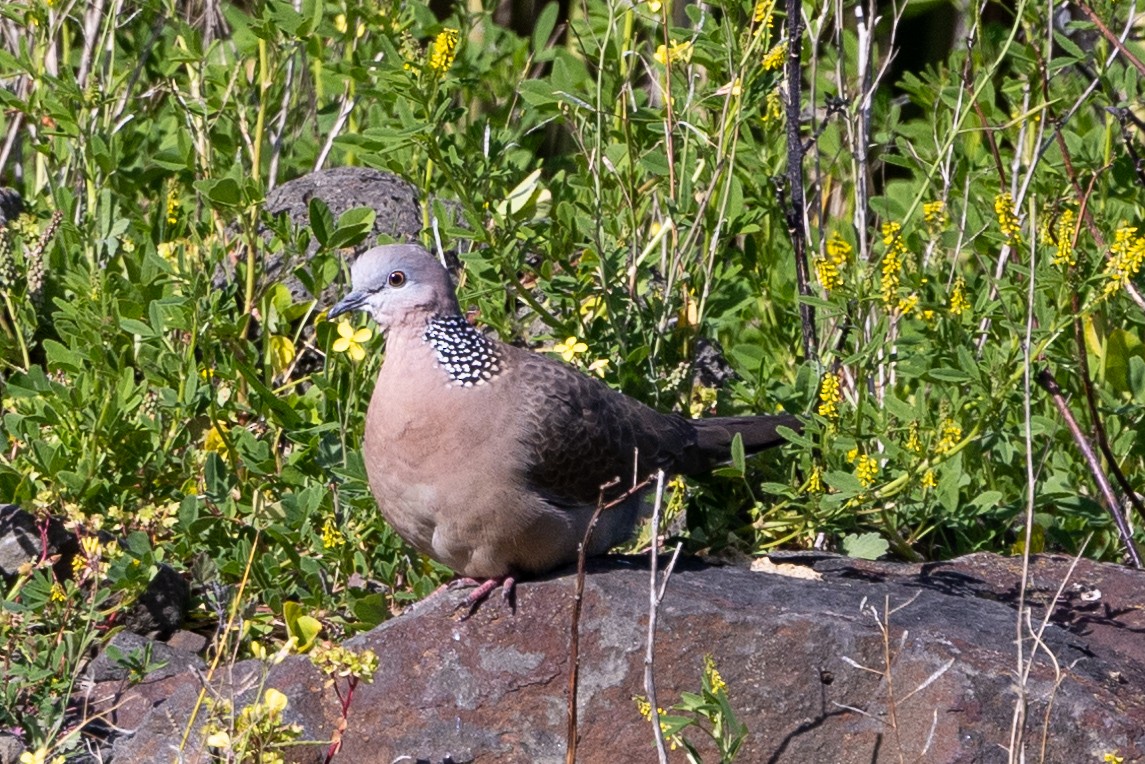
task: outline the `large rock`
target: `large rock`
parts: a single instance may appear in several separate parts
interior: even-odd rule
[[[823,574],[819,581],[689,563],[676,570],[659,611],[655,672],[659,704],[668,708],[685,692],[699,691],[705,655],[712,655],[727,685],[732,707],[751,732],[738,762],[1005,762],[1018,695],[1016,633],[1020,562],[985,554],[928,565],[895,565],[812,555],[794,560]],[[382,663],[374,682],[357,686],[337,761],[365,764],[399,761],[564,762],[573,575],[520,584],[515,615],[495,598],[465,622],[450,615],[461,594],[450,594],[350,641],[347,646],[375,650]],[[1129,762],[1145,756],[1145,614],[1145,573],[1082,561],[1067,580],[1024,681],[1026,759],[1073,764],[1117,754]],[[655,761],[651,730],[631,698],[642,695],[649,577],[642,560],[607,558],[589,565],[580,624],[579,757],[580,762]],[[139,688],[155,705],[133,736],[116,742],[115,762],[169,761],[199,695],[199,679],[186,675],[165,678]],[[302,740],[327,741],[340,723],[340,705],[326,679],[302,656],[272,667],[266,682],[290,698],[285,721],[302,725]],[[1069,569],[1070,559],[1042,556],[1034,562],[1026,601],[1037,627]],[[244,687],[236,707],[257,697],[261,665],[252,661],[234,665],[223,688]],[[290,762],[322,762],[328,746],[313,743],[288,750]],[[186,760],[193,761],[203,735],[193,732]],[[1025,657],[1036,649],[1028,635],[1022,642]],[[709,761],[715,752],[693,733]]]
[[[335,220],[351,209],[365,207],[374,210],[375,217],[371,233],[360,244],[345,251],[348,263],[380,240],[415,241],[423,226],[417,189],[409,182],[393,174],[364,167],[337,167],[312,172],[277,186],[267,194],[263,209],[272,216],[284,215],[295,227],[309,226],[309,201],[318,199],[325,203]],[[344,287],[339,284],[330,285],[321,295],[311,295],[293,272],[298,266],[309,261],[319,247],[317,240],[312,238],[305,252],[275,252],[267,256],[259,276],[259,289],[269,283],[281,282],[287,286],[296,302],[305,302],[316,297],[322,306],[332,305]],[[242,251],[236,250],[232,259],[225,259],[215,275],[215,286],[222,286],[234,279],[236,262]],[[261,227],[260,234],[269,236],[269,229]]]

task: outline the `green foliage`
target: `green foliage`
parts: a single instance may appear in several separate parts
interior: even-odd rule
[[[788,222],[784,17],[770,2],[723,2],[711,7],[589,2],[563,21],[552,3],[538,13],[530,36],[517,36],[472,4],[439,21],[424,4],[259,0],[192,23],[159,0],[138,2],[131,14],[100,16],[90,38],[84,8],[36,0],[0,5],[0,19],[23,44],[0,52],[0,102],[19,151],[4,154],[29,210],[0,233],[0,398],[3,404],[0,498],[122,540],[122,548],[85,557],[102,572],[61,584],[43,562],[5,593],[3,635],[9,650],[3,717],[62,720],[69,673],[46,666],[77,666],[104,618],[102,597],[137,595],[159,562],[200,572],[200,613],[229,623],[228,641],[285,637],[273,614],[292,610],[292,635],[308,643],[313,619],[334,633],[371,627],[436,586],[448,572],[414,555],[378,517],[357,450],[381,342],[367,331],[322,320],[327,305],[300,301],[263,271],[275,256],[315,295],[344,273],[339,249],[364,237],[374,213],[355,209],[337,219],[317,200],[302,230],[259,211],[270,187],[318,166],[369,165],[408,177],[420,190],[426,243],[462,251],[461,302],[504,337],[550,350],[650,404],[695,415],[777,411],[808,412],[808,427],[784,453],[734,461],[709,479],[672,487],[694,549],[831,546],[855,555],[939,558],[980,550],[1010,551],[1024,536],[1026,497],[1032,492],[1037,546],[1116,560],[1126,551],[1058,408],[1027,377],[1051,371],[1087,433],[1099,416],[1110,447],[1099,459],[1133,479],[1145,473],[1145,313],[1135,283],[1144,258],[1141,181],[1131,159],[1142,139],[1125,111],[1141,100],[1141,72],[1084,17],[1053,27],[1043,3],[960,21],[973,34],[923,68],[886,75],[892,19],[870,39],[854,23],[853,4],[804,3],[802,140],[806,231],[812,281],[800,297]],[[717,339],[737,378],[718,391],[692,378],[699,340]],[[57,584],[89,605],[63,614],[45,604]],[[33,747],[63,739],[62,721],[25,728]],[[1123,8],[1107,0],[1093,6],[1110,30],[1123,26]],[[800,307],[815,309],[814,347],[804,347]]]

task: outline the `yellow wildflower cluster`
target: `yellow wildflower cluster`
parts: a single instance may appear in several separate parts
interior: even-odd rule
[[[203,451],[218,453],[220,457],[224,458],[228,457],[227,436],[229,429],[226,423],[217,420],[204,436]]]
[[[106,575],[112,561],[123,555],[115,539],[104,544],[96,535],[80,537],[80,552],[72,559],[72,569],[73,577],[76,581],[81,583],[89,578],[100,579]]]
[[[330,676],[351,677],[370,683],[379,666],[379,660],[375,652],[368,649],[357,651],[341,646],[331,646],[323,645],[316,648],[310,655],[311,663],[320,670]]]
[[[916,419],[909,423],[907,440],[905,446],[907,450],[918,455],[922,452],[922,448],[921,439],[919,433],[919,425]]]
[[[1021,242],[1019,220],[1014,208],[1013,196],[1008,192],[999,194],[995,197],[994,208],[999,224],[1002,233],[1012,246],[1016,246]]]
[[[1140,271],[1145,259],[1145,238],[1134,236],[1137,227],[1123,226],[1115,232],[1115,240],[1110,249],[1110,256],[1104,272],[1106,279],[1102,296],[1107,297],[1128,286],[1131,279]]]
[[[839,415],[838,405],[842,400],[840,391],[841,387],[840,378],[836,372],[828,372],[823,379],[819,393],[820,403],[817,410],[818,414],[826,419],[833,420],[837,419]]]
[[[714,657],[710,654],[706,654],[704,660],[704,676],[713,694],[725,693],[727,689],[727,684],[722,678],[715,664]]]
[[[948,215],[945,202],[941,200],[928,202],[923,204],[923,215],[928,234],[933,238],[945,228],[948,223]]]
[[[288,704],[288,698],[280,691],[270,687],[264,691],[263,699],[243,708],[233,722],[234,737],[217,721],[210,721],[204,728],[206,744],[211,748],[241,752],[243,761],[254,761],[260,764],[279,764],[285,760],[278,751],[282,744],[296,740],[302,734],[299,725],[287,725],[282,722],[282,715]],[[212,714],[218,718],[227,719],[231,717],[230,704],[225,701],[212,702]]]
[[[935,455],[942,455],[947,453],[953,449],[962,438],[963,431],[961,426],[957,422],[949,418],[944,419],[939,428],[939,433],[940,439],[934,449]]]
[[[179,221],[179,215],[181,204],[175,193],[174,189],[168,192],[166,203],[166,220],[169,225],[176,225]]]
[[[651,705],[647,698],[643,696],[636,695],[632,697],[637,707],[637,709],[643,718],[650,721],[652,717],[651,712]],[[668,739],[671,750],[676,750],[679,744],[679,740],[678,736],[672,736]],[[661,733],[667,733],[669,729],[668,724],[662,720],[660,722]],[[666,714],[665,709],[661,707],[657,707],[657,711],[658,717],[662,717]]]
[[[902,236],[902,229],[899,223],[892,221],[883,223],[881,227],[882,239],[887,250],[882,263],[881,274],[880,295],[885,305],[889,307],[895,305],[903,268],[906,257],[909,253]]]
[[[772,25],[773,21],[774,0],[758,0],[754,6],[753,17],[753,22],[768,27]]]
[[[438,74],[443,74],[449,70],[454,62],[459,36],[459,30],[445,27],[436,37],[431,47],[428,60],[429,69]]]
[[[762,62],[762,68],[766,71],[782,68],[787,52],[787,42],[781,42],[770,49],[764,56]]]
[[[771,120],[781,121],[784,115],[783,108],[783,104],[778,91],[773,89],[766,95],[761,119],[765,123],[773,121]]]
[[[662,44],[658,46],[653,57],[656,61],[662,65],[681,62],[686,63],[690,62],[693,51],[693,47],[691,41],[684,41],[680,42],[672,41],[670,47]]]
[[[42,747],[34,751],[25,751],[21,753],[18,760],[20,764],[48,764],[49,750]],[[50,760],[50,764],[63,764],[66,760],[64,755],[58,755]]]
[[[875,458],[867,454],[864,454],[858,457],[855,473],[862,487],[867,488],[873,485],[878,474],[878,463]]]
[[[816,465],[809,476],[804,489],[804,493],[815,494],[820,494],[823,492],[822,469],[819,465]]]
[[[965,292],[966,288],[965,279],[960,275],[955,281],[952,288],[949,304],[950,313],[955,316],[960,316],[970,309],[971,305],[966,296]]]
[[[322,532],[322,539],[323,547],[327,549],[335,548],[344,545],[345,541],[344,534],[335,526],[332,518],[328,517],[324,524]]]
[[[933,469],[927,469],[921,480],[921,484],[924,489],[934,489],[937,485],[937,480]]]
[[[843,286],[842,269],[849,261],[852,250],[851,246],[836,232],[831,235],[826,244],[826,256],[815,259],[814,264],[818,278],[825,291],[830,292]]]
[[[915,292],[899,299],[895,307],[896,313],[900,315],[906,315],[911,313],[918,307],[919,297]]]
[[[1076,220],[1076,214],[1072,209],[1068,208],[1062,211],[1055,224],[1051,243],[1056,244],[1056,251],[1052,263],[1058,267],[1068,266],[1073,267],[1077,265],[1077,258],[1073,243],[1074,228]]]

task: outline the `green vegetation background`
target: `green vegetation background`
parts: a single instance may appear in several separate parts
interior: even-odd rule
[[[21,678],[4,686],[0,725],[32,720],[28,740],[44,742],[63,729],[62,707],[84,648],[105,635],[115,603],[138,592],[161,561],[193,575],[203,621],[235,619],[230,648],[242,655],[272,635],[290,601],[322,620],[327,635],[369,627],[433,588],[449,573],[413,554],[378,517],[356,452],[382,339],[322,320],[327,305],[298,301],[261,275],[267,257],[321,248],[296,274],[316,292],[344,276],[339,248],[361,238],[372,217],[353,212],[337,222],[318,204],[306,229],[264,218],[259,205],[271,187],[317,168],[360,164],[409,178],[421,192],[425,244],[462,252],[461,302],[504,338],[557,354],[655,406],[696,415],[786,410],[808,415],[808,432],[782,451],[669,492],[692,549],[755,554],[771,548],[829,548],[860,556],[936,559],[977,551],[1055,550],[1109,560],[1133,559],[1139,531],[1145,403],[1145,305],[1134,280],[1142,264],[1142,20],[1126,17],[1131,4],[1101,0],[1049,16],[1048,4],[988,2],[959,10],[931,0],[874,8],[848,3],[804,2],[794,51],[784,9],[765,1],[691,6],[590,0],[561,18],[554,3],[505,27],[479,2],[434,13],[418,3],[305,2],[74,4],[29,0],[0,7],[1,180],[22,193],[27,209],[0,237],[0,387],[3,404],[0,497],[41,515],[62,515],[87,542],[70,579],[41,564],[7,588],[0,628],[8,669]],[[694,379],[691,364],[701,340],[716,340],[737,376],[718,391]],[[212,283],[223,261],[235,262],[235,278],[220,288]]]

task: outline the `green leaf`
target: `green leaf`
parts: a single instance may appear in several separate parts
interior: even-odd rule
[[[283,616],[288,636],[295,638],[298,652],[303,653],[307,652],[313,647],[322,628],[320,622],[312,616],[306,614],[299,603],[287,600],[283,605]]]
[[[557,22],[559,10],[559,4],[555,2],[547,3],[535,18],[531,41],[535,60],[542,60],[540,54],[548,50],[549,40]]]
[[[372,231],[376,216],[376,211],[366,207],[358,207],[349,210],[339,217],[337,228],[324,245],[331,249],[338,249],[353,246],[364,240]]]
[[[85,365],[84,357],[55,340],[48,339],[43,342],[43,346],[46,352],[49,367],[57,367],[69,372],[78,373],[84,369]]]
[[[327,247],[335,227],[333,216],[325,202],[315,196],[310,199],[308,206],[310,228],[320,245]]]
[[[889,543],[877,533],[869,532],[861,535],[851,534],[846,535],[842,541],[842,547],[845,554],[854,558],[872,560],[878,559],[888,551]]]
[[[240,207],[243,203],[243,197],[241,188],[238,182],[232,178],[221,178],[219,179],[207,179],[193,182],[193,186],[209,200],[214,207],[223,209]]]
[[[731,443],[731,450],[732,464],[741,476],[746,472],[746,463],[745,450],[741,433],[736,432]]]
[[[147,323],[135,319],[125,318],[120,318],[120,327],[129,334],[138,335],[144,338],[152,338],[157,335]]]
[[[1145,361],[1139,355],[1134,355],[1130,357],[1128,367],[1128,386],[1136,402],[1145,404]]]

